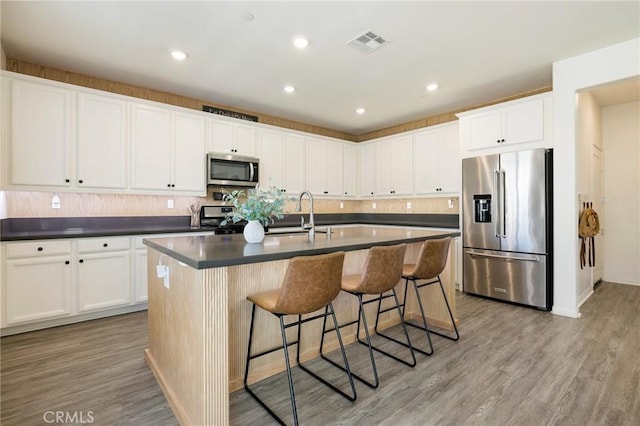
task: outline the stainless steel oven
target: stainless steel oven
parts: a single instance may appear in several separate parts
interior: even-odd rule
[[[254,187],[259,183],[259,158],[227,154],[207,153],[207,185],[229,186]]]

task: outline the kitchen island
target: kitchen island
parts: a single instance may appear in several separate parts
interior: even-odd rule
[[[242,387],[250,318],[250,303],[246,301],[246,295],[280,287],[289,261],[294,256],[321,254],[345,250],[344,275],[359,273],[369,248],[376,245],[408,244],[405,260],[408,264],[415,260],[422,242],[429,239],[459,236],[459,232],[427,230],[407,227],[397,228],[369,226],[336,227],[330,233],[318,233],[311,239],[306,233],[267,235],[262,244],[246,244],[242,235],[192,236],[144,240],[148,247],[149,343],[145,356],[179,422],[185,425],[223,425],[229,423],[229,392]],[[255,328],[255,347],[265,349],[277,345],[280,338],[277,323],[270,315],[261,312]],[[257,361],[248,381],[253,382],[285,370],[282,354],[278,351]],[[306,324],[301,343],[302,361],[318,356],[321,321]],[[428,316],[434,324],[446,326],[448,315],[438,289],[426,288]],[[447,267],[441,276],[455,316],[455,249],[451,244]],[[334,304],[339,323],[358,318],[356,299],[340,294]],[[395,325],[399,320],[392,311],[381,315],[381,329]],[[355,341],[355,325],[343,330],[344,343]],[[418,306],[410,293],[406,306],[408,316],[414,316]],[[328,350],[338,346],[333,339],[324,344]],[[375,315],[373,303],[366,315]],[[404,285],[399,282],[398,291],[403,295]],[[157,278],[166,270],[166,277]],[[428,294],[435,290],[433,298]]]

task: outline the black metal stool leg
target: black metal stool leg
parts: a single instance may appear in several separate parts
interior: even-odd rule
[[[429,331],[432,333],[440,336],[454,341],[458,341],[460,336],[454,319],[452,313],[444,288],[439,276],[438,277],[438,282],[440,286],[441,291],[447,307],[451,322],[454,328],[455,337],[441,333],[431,330]]]
[[[341,390],[318,375],[303,365],[300,359],[300,343],[302,321],[300,315],[298,318],[298,342],[296,355],[296,359],[299,368],[318,380],[334,391],[351,401],[355,401],[357,396],[352,376],[347,359],[346,354],[335,316],[332,304],[329,304],[325,309],[323,324],[323,332],[321,337],[320,350],[320,354],[323,359],[328,360],[323,355],[322,351],[324,342],[324,337],[326,326],[326,317],[331,315],[333,319],[338,340],[345,368],[329,360],[332,364],[338,367],[346,373],[350,383],[352,394],[350,395]]]
[[[423,327],[421,327],[411,323],[406,323],[411,326],[425,331],[426,336],[429,347],[430,350],[427,351],[416,348],[413,349],[428,356],[432,355],[434,352],[432,341],[430,337],[430,330],[429,330],[423,305],[419,294],[417,284],[416,286],[416,281],[412,279],[412,281],[418,303],[421,314],[423,325]],[[407,279],[407,284],[410,279]]]
[[[298,420],[294,389],[293,384],[292,374],[289,357],[285,326],[284,323],[284,317],[281,315],[279,315],[279,319],[283,343],[283,347],[288,381],[294,422],[294,425],[298,426]]]
[[[424,330],[429,334],[433,334],[455,341],[459,340],[459,333],[454,319],[452,313],[448,299],[444,290],[442,282],[438,275],[435,280],[418,285],[416,278],[407,278],[413,282],[413,283],[420,308],[423,321],[424,327],[415,324],[407,323],[410,326]],[[419,289],[437,283],[438,283],[447,307],[452,326],[453,326],[455,335],[451,336],[428,328],[426,316],[418,291]],[[430,338],[428,342],[431,342]]]

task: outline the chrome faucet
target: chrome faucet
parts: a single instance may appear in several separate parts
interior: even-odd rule
[[[301,224],[304,229],[309,229],[309,236],[315,236],[314,211],[313,202],[313,198],[312,194],[308,191],[304,191],[300,193],[295,210],[297,212],[301,212],[301,203],[302,199],[305,194],[309,197],[309,223],[304,225],[304,218],[301,218]]]

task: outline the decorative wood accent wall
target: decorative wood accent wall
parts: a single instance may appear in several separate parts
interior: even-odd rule
[[[9,71],[62,82],[75,85],[163,103],[201,111],[203,104],[258,116],[261,123],[355,142],[360,142],[457,120],[455,114],[461,112],[508,101],[553,90],[551,86],[546,87],[481,104],[471,106],[458,110],[437,115],[358,135],[354,135],[269,115],[241,109],[227,105],[219,104],[209,100],[201,100],[170,93],[108,80],[22,61],[11,58],[6,58],[6,69]]]

